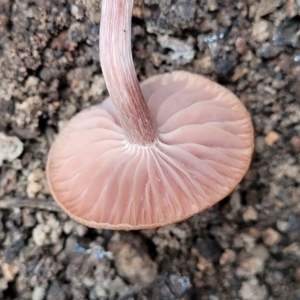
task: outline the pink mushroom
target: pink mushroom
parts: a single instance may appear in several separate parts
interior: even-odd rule
[[[110,96],[100,105],[84,110],[71,119],[52,145],[47,164],[47,175],[52,194],[57,203],[70,217],[90,227],[127,230],[158,227],[183,220],[210,207],[228,195],[242,179],[249,166],[253,150],[253,129],[249,115],[242,103],[235,95],[225,88],[201,76],[181,71],[155,76],[148,79],[139,85],[134,68],[131,51],[131,16],[133,0],[103,0],[100,30],[100,58],[103,73]]]

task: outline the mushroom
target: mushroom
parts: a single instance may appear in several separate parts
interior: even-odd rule
[[[127,230],[157,227],[181,221],[210,207],[228,195],[241,180],[249,167],[253,151],[253,129],[250,117],[242,102],[230,91],[216,83],[202,76],[181,71],[151,77],[139,85],[134,68],[131,50],[131,14],[134,0],[103,0],[100,30],[100,59],[103,73],[110,96],[99,105],[86,109],[74,116],[58,136],[51,148],[47,164],[47,175],[51,192],[58,205],[72,218],[90,227]]]

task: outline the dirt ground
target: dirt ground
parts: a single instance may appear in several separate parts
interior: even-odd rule
[[[212,208],[181,223],[153,230],[126,232],[90,229],[73,221],[58,209],[50,196],[44,172],[48,150],[58,131],[77,111],[102,101],[107,95],[98,57],[98,26],[100,15],[100,0],[0,0],[0,248],[0,300],[118,299],[245,300],[300,300],[300,24],[300,0],[137,0],[133,13],[133,57],[140,81],[153,75],[179,69],[200,73],[219,82],[237,94],[248,109],[253,119],[256,146],[252,164],[244,179],[231,195]]]

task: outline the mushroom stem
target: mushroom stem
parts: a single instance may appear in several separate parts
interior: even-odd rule
[[[129,143],[144,146],[152,144],[157,140],[157,133],[156,128],[151,118],[149,109],[143,95],[135,72],[132,55],[131,44],[131,19],[133,4],[133,0],[102,0],[102,6],[100,32],[100,59],[102,70],[108,91],[115,105],[119,115],[120,122],[126,137]]]

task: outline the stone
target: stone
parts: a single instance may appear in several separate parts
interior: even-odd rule
[[[283,249],[283,253],[286,255],[296,257],[298,259],[300,259],[300,244],[298,243],[293,243]]]
[[[79,20],[82,19],[83,15],[82,10],[80,10],[78,6],[74,5],[71,5],[71,7],[70,11],[72,15],[77,19],[75,20]]]
[[[43,113],[38,109],[42,106],[43,102],[41,98],[37,95],[34,96],[30,97],[29,97],[24,101],[21,103],[16,103],[15,113],[16,117],[16,122],[18,126],[22,128],[29,124],[35,128],[39,127],[38,126],[38,117]]]
[[[149,283],[154,280],[157,274],[157,264],[150,258],[148,254],[141,245],[143,244],[141,239],[137,236],[129,234],[120,236],[117,232],[111,239],[108,246],[109,251],[111,251],[115,257],[115,265],[119,275],[127,280],[133,284],[138,284]]]
[[[226,249],[225,251],[220,258],[219,262],[221,266],[222,266],[232,263],[236,260],[236,254],[233,250],[229,249]]]
[[[60,118],[64,120],[68,120],[73,116],[75,115],[76,111],[76,106],[71,103],[69,104],[63,108],[61,109],[60,114]]]
[[[30,182],[27,184],[26,193],[29,198],[35,198],[38,192],[39,193],[42,189],[43,187],[41,183],[37,182]]]
[[[202,74],[209,74],[212,72],[213,68],[213,66],[211,56],[207,55],[207,56],[202,57],[199,59],[194,59],[193,62],[196,71]]]
[[[168,35],[162,35],[158,36],[158,41],[162,48],[167,49],[171,49],[172,51],[169,55],[170,59],[175,62],[176,62],[177,65],[185,65],[191,62],[193,59],[196,53],[193,47],[186,42],[183,41],[176,38],[169,37]]]
[[[233,214],[234,213],[238,212],[241,208],[242,207],[241,202],[241,195],[239,191],[235,191],[231,194],[230,199],[230,203],[232,210]]]
[[[206,238],[204,239],[198,238],[196,244],[196,246],[200,254],[206,259],[211,262],[218,262],[222,254],[222,250],[218,243],[214,240],[210,238]]]
[[[7,282],[10,282],[14,280],[17,273],[18,273],[19,269],[16,265],[11,264],[7,263],[4,262],[1,266],[1,267],[4,277]]]
[[[268,133],[265,138],[265,142],[268,146],[272,146],[280,139],[280,135],[276,132],[274,131],[272,131]]]
[[[10,169],[6,171],[8,172],[2,172],[0,180],[0,197],[10,192],[15,189],[16,184],[17,180],[17,174],[16,170]]]
[[[8,284],[7,280],[3,277],[1,277],[0,280],[0,292],[6,290],[8,288]]]
[[[129,300],[138,299],[142,300],[150,299],[157,300],[162,299],[167,300],[184,299],[188,298],[184,297],[192,286],[190,280],[187,276],[183,276],[172,274],[168,276],[165,275],[161,276],[157,276],[154,281],[147,285],[141,287],[137,286],[129,293],[128,293],[117,299],[122,300]]]
[[[237,52],[241,55],[245,55],[248,51],[248,47],[246,42],[244,38],[240,37],[238,37],[235,42],[235,48]]]
[[[272,44],[267,42],[268,43],[263,43],[261,47],[258,50],[257,54],[262,57],[268,59],[276,57],[282,50],[282,48],[278,46],[276,46]]]
[[[252,221],[256,221],[258,217],[258,213],[257,212],[253,206],[249,206],[243,214],[243,220],[246,222]]]
[[[32,298],[30,299],[35,300],[43,300],[45,296],[45,288],[40,286],[36,286],[33,291],[32,296]]]
[[[177,226],[172,226],[170,231],[171,231],[172,234],[176,237],[181,240],[185,240],[187,237],[187,232],[183,229]]]
[[[76,222],[75,230],[74,230],[77,236],[82,237],[87,233],[88,229],[87,227],[81,224],[77,224]]]
[[[197,267],[201,272],[203,272],[207,270],[208,269],[212,269],[213,267],[213,266],[212,262],[208,261],[207,259],[202,256],[200,256],[198,260]]]
[[[264,243],[268,246],[273,246],[277,244],[278,244],[281,239],[281,237],[279,233],[273,229],[271,228],[269,228],[263,232],[262,236]]]
[[[267,299],[268,293],[266,287],[263,285],[259,285],[258,281],[256,278],[252,278],[247,281],[243,282],[241,289],[239,290],[239,294],[242,299],[245,300],[263,300]]]
[[[102,286],[101,284],[97,284],[91,292],[92,293],[96,295],[96,297],[101,298],[101,297],[105,298],[107,296],[106,292]]]
[[[103,76],[96,75],[93,77],[93,81],[91,87],[89,91],[89,96],[94,98],[98,97],[103,94],[104,91],[106,91],[106,85]]]
[[[4,160],[11,162],[13,161],[20,156],[23,151],[24,146],[22,142],[16,137],[14,137],[8,136],[2,133],[0,133],[0,166],[2,166]]]
[[[207,5],[208,5],[208,10],[210,11],[214,11],[218,10],[218,2],[215,0],[210,0]]]
[[[243,245],[246,250],[247,251],[251,251],[256,245],[256,239],[255,237],[251,235],[246,233],[242,233],[241,236],[241,237],[243,241]]]
[[[8,288],[8,284],[7,280],[3,277],[0,277],[0,292],[3,291],[4,291]]]
[[[45,229],[43,225],[41,224],[40,224],[36,226],[33,231],[33,239],[36,245],[40,246],[44,245],[44,244],[46,240],[46,231],[49,229]]]
[[[48,288],[46,300],[61,300],[66,298],[58,282],[56,280],[52,282],[49,289]]]
[[[259,6],[257,10],[256,17],[262,17],[269,14],[273,12],[281,5],[283,0],[261,0]]]
[[[285,221],[281,220],[277,220],[276,223],[277,228],[280,232],[285,233],[289,231],[289,223]]]
[[[219,45],[214,44],[209,47],[211,54],[213,66],[214,71],[217,75],[227,77],[229,76],[236,66],[238,62],[238,56],[237,52],[233,51],[227,52],[224,48]],[[245,58],[245,56],[242,57]]]
[[[237,67],[234,72],[234,74],[231,79],[232,79],[233,82],[235,82],[242,78],[242,77],[248,73],[249,73],[249,69],[247,68],[243,68]]]
[[[294,276],[297,282],[300,282],[300,267],[298,267],[295,271],[295,272]]]
[[[11,165],[13,169],[18,171],[22,170],[23,166],[22,165],[21,159],[15,159],[12,163],[12,165]]]
[[[271,23],[265,20],[261,20],[255,23],[254,22],[253,28],[252,35],[254,39],[255,40],[260,43],[265,42],[271,35],[271,27],[272,27]]]
[[[240,265],[237,269],[235,274],[239,277],[243,277],[250,278],[258,274],[264,273],[263,272],[265,267],[265,264],[269,257],[269,253],[267,249],[262,245],[258,245],[258,246],[254,248],[249,252],[247,252],[241,255],[240,259]]]
[[[38,86],[39,82],[39,78],[38,78],[34,76],[29,76],[25,83],[25,88],[27,91],[31,89],[36,92],[36,90]]]
[[[289,229],[292,231],[299,231],[300,229],[300,213],[296,214],[292,213],[288,215],[287,221],[289,225]]]
[[[273,38],[273,41],[275,45],[284,46],[291,46],[297,48],[299,47],[300,40],[299,33],[298,33],[300,28],[298,19],[296,18],[289,18],[291,19],[287,19],[278,26],[276,31],[277,31]],[[299,86],[298,83],[297,86]]]
[[[296,136],[293,136],[291,140],[291,142],[294,152],[299,153],[300,153],[300,138]]]
[[[192,287],[189,277],[185,276],[181,276],[173,274],[171,274],[167,280],[169,288],[176,297],[182,297],[186,292],[188,290]]]
[[[64,221],[63,232],[68,235],[72,232],[73,229],[76,225],[74,221],[73,220],[69,220],[65,222]]]
[[[42,169],[38,168],[37,168],[28,175],[28,181],[33,182],[38,182],[42,180],[45,176],[44,171]]]
[[[57,243],[59,239],[60,235],[62,231],[62,227],[57,219],[52,215],[50,215],[45,223],[38,224],[33,230],[33,239],[36,245],[40,246],[47,245],[52,245]]]
[[[118,276],[114,277],[116,278],[110,279],[112,278],[107,278],[101,282],[100,282],[95,285],[93,290],[91,291],[96,297],[90,299],[96,299],[94,300],[101,299],[116,299],[117,294],[121,295],[128,291],[128,288],[122,279]],[[94,281],[95,280],[91,280],[92,285]],[[101,298],[101,297],[105,297],[106,298]]]

